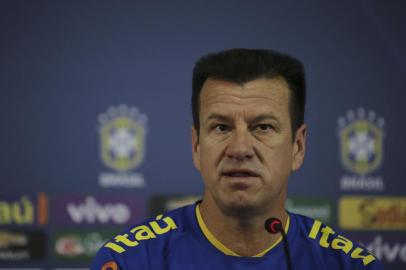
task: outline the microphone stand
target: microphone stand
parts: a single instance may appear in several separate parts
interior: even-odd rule
[[[287,267],[288,270],[293,270],[290,255],[287,238],[286,239],[286,234],[282,225],[282,222],[277,218],[272,217],[266,220],[264,226],[265,224],[265,227],[266,231],[272,234],[281,233],[283,242],[285,256]]]
[[[286,262],[288,270],[292,270],[291,260],[290,255],[288,243],[286,236],[286,234],[283,228],[282,228],[281,232],[282,236],[283,244],[286,257]]]

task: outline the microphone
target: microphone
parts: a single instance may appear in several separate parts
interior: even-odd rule
[[[279,233],[279,231],[282,235],[282,238],[284,247],[286,262],[288,270],[292,270],[292,267],[290,255],[288,244],[286,237],[286,234],[283,228],[282,223],[278,218],[273,217],[266,220],[264,226],[265,226],[265,230],[272,234]]]

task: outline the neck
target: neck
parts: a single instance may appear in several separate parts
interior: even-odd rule
[[[257,213],[251,216],[245,215],[233,215],[229,213],[225,213],[219,209],[215,203],[212,203],[208,200],[204,200],[200,205],[200,212],[204,223],[212,235],[227,248],[233,252],[233,255],[246,256],[254,256],[259,254],[273,245],[280,241],[281,234],[271,234],[264,230],[264,223],[267,218],[272,217],[276,217],[280,219],[285,227],[288,217],[287,213],[283,208],[279,210],[270,210],[263,213]]]

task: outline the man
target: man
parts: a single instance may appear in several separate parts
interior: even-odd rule
[[[102,247],[93,264],[92,269],[237,269],[290,269],[289,264],[295,269],[383,269],[381,263],[364,249],[316,220],[286,212],[285,207],[288,178],[290,174],[300,168],[304,159],[306,144],[306,127],[304,123],[305,81],[302,64],[292,57],[269,50],[232,49],[203,57],[196,63],[193,74],[192,110],[194,123],[191,134],[193,159],[195,166],[200,172],[205,183],[203,200],[192,205],[177,209],[133,227],[128,231],[118,235]],[[270,234],[264,227],[265,221],[272,216],[281,221],[280,229],[286,230],[286,241],[289,245],[290,255],[286,252],[280,233]]]

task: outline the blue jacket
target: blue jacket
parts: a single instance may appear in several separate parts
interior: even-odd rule
[[[279,241],[264,252],[255,257],[244,257],[234,256],[208,232],[200,216],[197,204],[180,208],[141,223],[114,237],[101,248],[92,263],[91,270],[156,270],[160,269],[177,270],[187,269],[194,270],[215,270],[219,269],[236,270],[270,270],[274,269],[283,270],[287,269],[284,251],[283,242]],[[382,263],[364,248],[337,233],[331,228],[316,220],[300,215],[289,213],[289,221],[287,227],[287,238],[291,255],[293,270],[315,270],[319,269],[338,270],[362,269],[375,270],[383,269]]]

